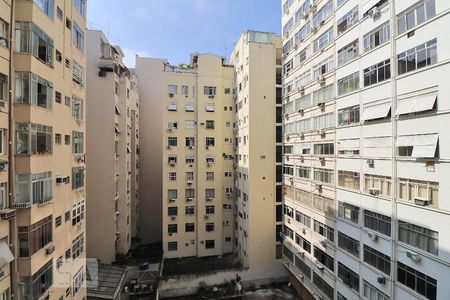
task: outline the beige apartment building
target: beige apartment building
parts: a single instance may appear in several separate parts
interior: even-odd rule
[[[236,171],[235,176],[236,217],[235,224],[236,251],[239,255],[244,267],[251,268],[263,265],[271,265],[281,264],[277,259],[281,258],[281,246],[279,233],[282,225],[281,168],[281,98],[277,93],[277,89],[281,89],[281,38],[272,33],[247,31],[240,38],[231,56],[231,61],[235,69],[235,104],[234,108],[235,126]],[[278,75],[279,82],[277,87],[276,79]]]
[[[218,255],[233,252],[234,192],[234,172],[233,168],[234,158],[233,141],[234,103],[233,99],[234,73],[233,67],[227,64],[223,58],[212,54],[193,54],[189,65],[173,66],[163,60],[137,58],[136,72],[144,86],[149,79],[162,84],[149,95],[144,91],[142,98],[160,102],[158,113],[162,116],[154,120],[156,124],[151,127],[161,131],[153,130],[153,135],[162,135],[161,147],[162,169],[155,168],[153,177],[143,177],[141,187],[150,185],[152,180],[162,179],[162,188],[161,197],[156,199],[162,203],[162,236],[164,256],[168,258]],[[142,209],[147,198],[141,201],[141,217],[151,214],[151,206]],[[142,156],[151,155],[145,141],[142,146]],[[142,234],[152,228],[141,228]],[[146,108],[156,110],[158,104]],[[142,132],[144,141],[147,133]],[[151,70],[147,67],[152,66],[156,68]],[[161,95],[156,101],[155,95]],[[152,166],[143,165],[144,169]],[[148,193],[157,197],[156,193]]]
[[[10,153],[8,145],[9,132],[9,107],[11,103],[9,93],[11,81],[11,35],[12,5],[11,1],[1,1],[0,4],[0,129],[0,197],[0,299],[10,299],[12,291],[12,272],[15,268],[14,265],[16,261],[11,247],[10,246],[14,241],[15,210],[11,208],[10,201],[8,194],[10,180],[9,176],[10,172],[9,157]]]
[[[15,299],[58,299],[62,298],[81,299],[87,294],[82,286],[85,280],[85,191],[84,187],[85,169],[85,152],[84,147],[85,125],[84,118],[85,80],[84,75],[85,57],[84,36],[86,20],[86,4],[84,0],[28,1],[22,0],[10,1],[0,1],[0,88],[1,156],[0,231],[0,298],[9,300],[13,294]],[[8,111],[11,118],[8,125]],[[8,248],[11,244],[12,256]],[[14,34],[8,35],[10,29]]]
[[[90,84],[87,89],[87,98],[93,100],[88,102],[87,125],[90,129],[87,136],[90,161],[88,168],[91,175],[87,182],[88,197],[87,208],[91,210],[90,221],[87,228],[88,256],[99,258],[102,263],[110,263],[115,261],[118,254],[126,254],[131,247],[131,238],[135,236],[137,231],[136,220],[138,204],[139,116],[139,108],[138,85],[137,77],[123,64],[123,52],[119,46],[111,45],[103,33],[97,30],[88,30],[87,35],[88,48],[87,63],[87,79]]]

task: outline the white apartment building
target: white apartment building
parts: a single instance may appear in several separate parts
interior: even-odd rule
[[[294,57],[294,75],[315,76],[315,66],[322,65],[320,72],[325,72],[326,85],[330,79],[335,86],[331,92],[335,104],[328,125],[336,128],[330,146],[323,150],[324,165],[335,156],[335,165],[325,174],[317,164],[306,168],[302,162],[317,155],[316,149],[308,153],[300,140],[321,127],[322,121],[306,121],[308,110],[301,107],[302,99],[293,110],[287,102],[284,109],[290,119],[284,118],[285,148],[285,221],[284,260],[292,275],[292,281],[305,299],[447,299],[450,287],[446,284],[445,275],[450,274],[448,233],[444,229],[449,222],[449,202],[445,199],[450,190],[444,182],[450,170],[448,140],[445,130],[449,109],[444,99],[448,92],[446,77],[449,72],[449,28],[446,24],[450,19],[450,3],[443,0],[402,1],[398,0],[364,1],[288,1],[283,2],[284,49],[292,48],[282,61],[289,74],[284,76],[285,92],[292,78],[289,62]],[[336,199],[333,203],[317,201],[317,194]],[[324,217],[316,213],[319,206],[329,212]],[[305,185],[315,189],[312,197]],[[292,120],[300,121],[292,126]],[[306,84],[305,95],[309,92]]]

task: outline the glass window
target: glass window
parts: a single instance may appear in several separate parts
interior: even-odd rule
[[[357,224],[359,223],[359,207],[343,202],[339,202],[338,205],[338,216],[343,219],[350,221]]]
[[[391,75],[390,64],[390,59],[384,61],[364,69],[363,73],[364,81],[364,86],[369,86],[385,80],[390,79]]]
[[[339,96],[344,95],[350,93],[359,89],[359,72],[355,72],[355,73],[349,75],[342,78],[338,80],[338,94]]]
[[[340,66],[350,61],[359,56],[359,39],[357,39],[338,50],[337,58],[338,62],[338,66]]]
[[[52,215],[29,226],[18,226],[19,252],[19,257],[30,257],[50,243],[52,242]]]
[[[21,299],[28,300],[40,299],[42,295],[46,293],[53,284],[53,270],[52,265],[53,259],[50,259],[48,262],[31,276],[26,276],[20,277],[21,295]]]
[[[84,133],[80,132],[72,131],[72,152],[76,154],[84,153]]]
[[[17,123],[16,130],[16,153],[20,155],[41,155],[45,154],[52,153],[52,127],[37,124],[29,123]]]
[[[391,218],[387,216],[367,210],[364,210],[364,226],[368,228],[383,234],[387,236],[391,236]]]
[[[84,120],[84,101],[80,98],[74,95],[72,95],[72,116],[75,120],[82,121]]]
[[[332,27],[313,42],[313,49],[314,53],[319,51],[328,45],[333,39],[333,27]]]
[[[398,65],[398,73],[399,75],[437,63],[437,41],[438,40],[434,39],[427,42],[409,50],[401,53],[397,55]]]
[[[345,32],[346,31],[358,22],[359,18],[358,10],[358,6],[356,6],[350,11],[342,17],[337,21],[337,35],[339,35]]]
[[[341,232],[338,232],[338,247],[345,250],[346,251],[359,259],[360,245],[359,241]]]
[[[324,266],[329,269],[329,270],[334,271],[334,259],[329,255],[320,249],[318,247],[314,246],[314,256],[317,260],[319,262]]]
[[[439,239],[439,233],[433,230],[416,225],[403,221],[399,220],[398,228],[399,240],[412,246],[423,250],[438,256],[439,247],[438,243]]]
[[[83,167],[75,167],[73,168],[72,169],[72,189],[78,189],[82,187],[84,187],[85,183],[84,181],[85,175],[85,168]]]
[[[73,5],[80,14],[81,16],[85,17],[86,11],[86,0],[72,0]]]
[[[84,68],[74,60],[73,59],[72,68],[72,78],[73,82],[74,82],[82,87],[84,87],[85,80],[84,77],[85,75]]]
[[[334,229],[331,227],[320,222],[316,220],[314,220],[314,231],[318,233],[326,238],[332,242],[334,242]]]
[[[390,275],[391,259],[390,257],[366,245],[364,245],[364,262],[365,262],[374,267],[378,269],[388,275]]]
[[[421,1],[417,4],[403,12],[397,16],[398,32],[400,34],[406,31],[410,30],[416,26],[421,24],[427,20],[435,16],[436,13],[435,8],[435,0],[424,0],[426,1]]]
[[[397,270],[397,281],[402,284],[424,296],[428,299],[433,300],[437,300],[437,280],[408,266],[398,261]]]
[[[379,27],[373,31],[363,36],[363,46],[364,52],[366,52],[379,46],[390,40],[390,26],[389,22],[387,22]]]
[[[313,96],[313,104],[315,105],[319,103],[324,103],[334,99],[334,84],[331,84],[314,91]]]
[[[338,122],[339,126],[346,126],[359,123],[360,121],[360,108],[359,104],[354,106],[338,110]]]
[[[352,289],[356,291],[359,291],[359,275],[355,272],[340,262],[338,262],[338,277],[343,281],[345,285]]]
[[[325,169],[314,169],[314,180],[317,181],[325,183],[332,184],[334,183],[334,172],[333,170]]]
[[[53,84],[50,82],[32,73],[24,72],[16,72],[16,84],[15,97],[17,103],[24,103],[29,104],[36,105],[43,108],[50,109],[52,108]]]
[[[82,52],[84,52],[84,32],[78,25],[74,20],[73,24],[72,37],[72,41],[73,45],[77,48]],[[80,1],[82,0],[77,0]]]
[[[53,19],[54,9],[54,0],[34,0],[34,4],[35,2],[39,8],[49,17],[52,19]]]
[[[52,39],[41,29],[35,24],[31,22],[26,22],[16,21],[15,32],[16,37],[15,46],[15,51],[19,53],[30,53],[38,59],[48,65],[53,66],[53,52],[54,44]]]
[[[338,173],[338,185],[341,187],[357,190],[361,189],[360,188],[360,173],[347,171],[343,171],[339,170]]]
[[[390,298],[382,292],[370,284],[368,282],[364,281],[363,286],[364,289],[363,294],[366,299],[373,300],[389,300]]]

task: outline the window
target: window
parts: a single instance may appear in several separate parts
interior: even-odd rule
[[[68,212],[65,212],[64,216],[64,220],[65,222],[69,222],[70,220],[70,211],[66,211]]]
[[[213,137],[206,137],[205,139],[205,143],[206,147],[214,147],[215,145],[215,138]]]
[[[215,228],[215,227],[214,223],[210,222],[209,222],[205,224],[205,231],[208,232],[213,232]]]
[[[84,120],[84,108],[83,101],[82,99],[78,97],[73,95],[72,98],[72,116],[75,120],[79,120],[80,121]]]
[[[16,201],[17,204],[43,204],[48,202],[52,200],[52,172],[43,172],[45,173],[29,174],[17,174],[17,178]]]
[[[177,251],[177,242],[168,242],[168,251]]]
[[[193,164],[195,161],[195,157],[192,155],[186,155],[185,160],[186,163],[189,164]]]
[[[72,189],[78,189],[84,187],[85,169],[84,167],[75,167],[73,168],[72,169]]]
[[[344,283],[344,284],[350,288],[356,290],[354,291],[359,291],[359,275],[355,272],[340,262],[338,262],[338,276]]]
[[[213,214],[215,213],[215,209],[214,205],[209,205],[205,206],[205,213],[208,214]]]
[[[338,184],[340,187],[351,188],[349,189],[359,190],[360,188],[360,173],[347,171],[343,171],[339,170],[338,173]]]
[[[60,92],[56,91],[55,92],[55,102],[60,103],[62,103],[62,94]]]
[[[177,224],[168,224],[168,234],[171,235],[175,233],[177,233]]]
[[[176,95],[177,93],[177,85],[168,85],[168,90],[169,96],[172,95]]]
[[[40,60],[44,63],[48,65],[53,66],[53,47],[54,49],[53,41],[44,31],[35,24],[31,22],[25,22],[17,21],[15,28],[16,40],[15,51],[19,53],[28,53],[34,56]]]
[[[391,236],[391,218],[387,216],[374,212],[368,210],[364,210],[364,226],[375,231],[383,234],[387,236]]]
[[[437,280],[408,266],[400,262],[397,262],[397,281],[402,284],[411,289],[431,300],[437,300]]]
[[[403,242],[407,244],[425,251],[438,256],[439,247],[438,243],[439,239],[439,233],[433,230],[416,225],[404,221],[398,220],[398,229],[399,241]]]
[[[335,121],[334,113],[329,113],[325,114],[314,117],[313,122],[314,120],[314,129],[317,130],[325,129],[327,128],[334,127]]]
[[[84,133],[80,132],[72,131],[72,152],[76,154],[84,153]]]
[[[79,64],[75,61],[73,61],[72,74],[72,78],[73,82],[74,82],[82,87],[84,87],[84,68]]]
[[[325,47],[332,41],[333,37],[333,28],[332,26],[329,30],[324,33],[318,38],[313,42],[313,47],[314,53],[319,51]]]
[[[207,112],[214,112],[215,110],[215,104],[207,103],[205,106],[206,113]]]
[[[399,75],[437,63],[437,38],[429,41],[414,48],[408,50],[397,55],[398,63],[398,73]]]
[[[52,109],[52,104],[53,84],[50,82],[32,73],[24,72],[16,72],[16,84],[15,97],[17,103],[22,103],[36,105],[43,108],[48,109]]]
[[[359,104],[354,106],[338,110],[338,122],[339,126],[345,126],[357,123],[361,122],[360,121],[360,108]]]
[[[363,285],[363,290],[364,288],[363,294],[366,299],[371,300],[389,300],[390,298],[382,292],[364,280]]]
[[[62,20],[63,18],[63,13],[62,9],[58,6],[57,7],[57,15],[58,19]]]
[[[331,227],[320,222],[316,220],[314,220],[314,231],[318,233],[326,238],[332,242],[334,242],[334,229]]]
[[[188,112],[194,112],[195,110],[195,104],[193,103],[186,103],[185,106],[185,111]]]
[[[9,35],[8,37],[9,31],[9,24],[2,19],[0,19],[0,45],[1,45],[5,47],[9,47],[8,44],[8,43]]]
[[[311,171],[310,167],[298,166],[299,167],[295,167],[295,176],[302,178],[309,179],[310,179],[310,175]]]
[[[321,264],[327,268],[332,271],[334,271],[334,259],[329,255],[315,246],[314,247],[314,256]]]
[[[325,103],[333,99],[334,97],[334,84],[330,84],[330,85],[324,87],[317,90],[313,93],[313,104],[315,105],[321,103]]]
[[[322,211],[334,217],[335,215],[335,203],[333,199],[321,196],[314,194],[312,198],[313,202],[313,207]]]
[[[195,232],[195,224],[193,223],[185,223],[185,232]]]
[[[168,175],[168,180],[171,181],[176,181],[177,179],[177,173],[175,172],[169,172]]]
[[[435,0],[426,0],[422,1],[398,15],[398,34],[402,34],[403,32],[408,31],[417,26],[421,24],[435,16],[436,12],[435,5]]]
[[[359,207],[343,202],[339,202],[338,205],[338,216],[341,218],[352,222],[358,224],[359,220]]]
[[[364,191],[373,195],[378,196],[382,196],[389,197],[391,194],[391,178],[389,177],[380,176],[374,175],[364,174],[365,180]]]
[[[368,68],[365,68],[363,72],[364,80],[364,86],[369,86],[388,79],[391,77],[390,64],[390,59],[384,61],[374,65]]]
[[[83,18],[84,16],[85,18],[86,8],[86,0],[72,0],[73,5]]]
[[[432,205],[437,206],[439,198],[439,183],[435,182],[431,182],[414,180],[409,179],[399,178],[399,192],[398,198],[401,200],[413,202],[417,200],[428,200]]]
[[[212,86],[205,86],[204,89],[204,95],[213,96],[217,95],[216,94],[216,87]]]
[[[208,199],[214,199],[215,197],[215,189],[213,188],[209,188],[205,189],[205,198]]]
[[[78,25],[75,21],[73,22],[72,41],[73,45],[77,48],[82,52],[84,52],[84,32]]]
[[[215,247],[215,240],[205,240],[205,248],[208,249],[214,249]]]
[[[74,226],[81,223],[81,222],[84,218],[85,209],[85,205],[84,201],[81,201],[73,205],[72,210],[72,226]]]
[[[315,144],[314,147],[314,154],[319,155],[333,155],[334,153],[334,144],[332,143],[327,143],[325,144]]]
[[[366,245],[364,245],[364,262],[365,262],[374,267],[378,269],[388,275],[390,275],[390,264],[391,258],[388,256]]]
[[[213,181],[214,179],[214,172],[206,172],[206,180],[209,181]]]
[[[342,17],[337,21],[337,35],[339,35],[345,32],[359,21],[358,6],[356,6],[350,11]]]
[[[62,218],[63,217],[59,216],[55,218],[55,227],[57,227],[61,226],[62,222]],[[2,206],[0,203],[0,208],[1,210]]]
[[[168,189],[168,199],[173,201],[176,200],[177,200],[178,196],[178,192],[177,194],[178,190],[176,189]]]
[[[72,241],[72,259],[74,260],[81,256],[84,250],[84,235],[83,233],[78,236]]]
[[[344,77],[338,80],[338,94],[339,96],[350,93],[359,89],[359,72],[356,72],[352,74]]]
[[[40,299],[43,294],[47,292],[49,288],[53,286],[53,274],[52,265],[53,259],[50,259],[48,262],[31,276],[20,277],[19,285],[21,286],[21,291],[27,291],[27,294],[21,293],[21,299],[27,300]],[[34,0],[40,2],[45,2],[47,1],[41,0]]]
[[[74,275],[73,280],[73,284],[72,293],[73,297],[75,297],[81,289],[84,281],[84,267],[81,267],[79,271]]]
[[[0,74],[0,106],[5,106],[5,103],[8,98],[7,91],[8,90],[7,85],[8,77],[5,75],[1,73]]]
[[[377,28],[373,31],[363,36],[363,48],[364,52],[365,52],[369,51],[385,43],[390,40],[390,26],[389,22],[386,23]]]
[[[311,243],[296,233],[295,236],[295,240],[296,244],[298,244],[301,248],[305,250],[306,252],[311,253]]]
[[[334,291],[333,287],[326,282],[320,275],[317,275],[317,273],[313,272],[313,282],[316,287],[326,295],[329,299],[333,299],[334,295]]]
[[[71,103],[71,98],[68,96],[66,96],[65,99],[65,105],[68,107],[70,107]]]
[[[185,175],[185,180],[192,181],[194,180],[194,172],[186,172]]]
[[[29,226],[19,226],[18,229],[19,251],[19,257],[28,257],[32,256],[41,249],[47,245],[52,242],[52,216],[49,216]]]
[[[176,147],[177,145],[177,137],[168,137],[168,146],[171,147]]]
[[[319,79],[320,77],[321,76],[333,70],[334,68],[334,63],[333,56],[330,56],[313,67],[313,75],[315,79]]]
[[[178,214],[178,207],[168,207],[168,216],[177,216]]]
[[[194,215],[195,213],[195,207],[193,206],[186,206],[185,209],[185,214],[188,215]]]
[[[206,120],[205,124],[205,128],[210,129],[214,129],[215,127],[214,122],[215,124],[214,120]]]
[[[354,59],[359,56],[359,39],[357,39],[338,50],[337,58],[338,64],[338,66],[341,66],[346,63]]]
[[[330,0],[313,16],[313,23],[316,28],[324,23],[327,18],[334,12],[333,7],[333,1],[335,0]],[[305,1],[308,2],[310,1]]]
[[[329,184],[333,184],[334,182],[334,172],[333,170],[323,169],[314,169],[314,180],[317,181]]]
[[[295,100],[295,110],[297,111],[301,109],[306,109],[310,107],[311,107],[311,94],[307,94]]]
[[[359,258],[360,246],[359,241],[341,232],[338,232],[338,247],[346,251],[356,257]]]

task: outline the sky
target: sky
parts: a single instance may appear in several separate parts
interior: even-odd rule
[[[120,45],[125,55],[125,64],[129,67],[134,67],[135,55],[168,59],[171,64],[188,63],[191,53],[200,52],[209,52],[228,57],[241,34],[248,29],[271,32],[281,34],[281,0],[90,0],[88,4],[88,28],[102,30],[108,38],[110,43]]]

